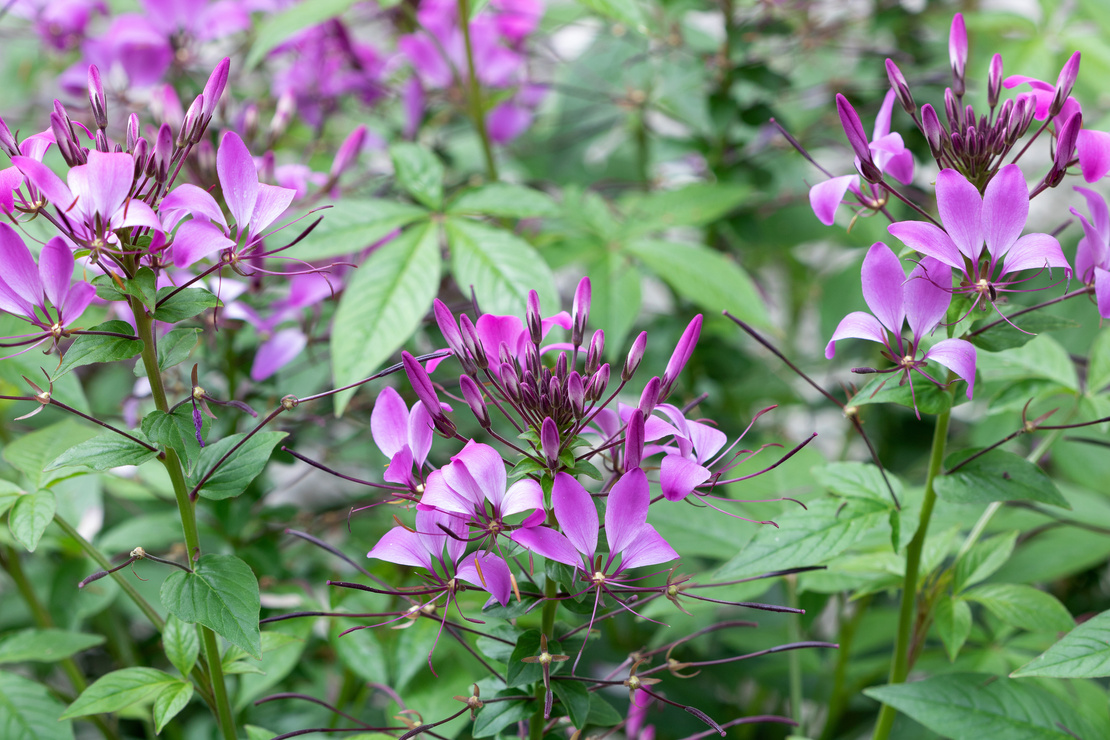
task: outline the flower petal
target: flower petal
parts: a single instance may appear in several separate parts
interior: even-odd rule
[[[178,229],[171,246],[174,265],[178,268],[184,268],[211,254],[234,246],[235,242],[229,239],[219,228],[210,222],[198,220],[190,220],[181,225]]]
[[[38,268],[29,250],[17,232],[6,223],[0,223],[0,263],[3,267],[2,279],[12,293],[11,297],[19,302],[22,308],[21,312],[28,317],[33,315],[33,307],[43,303],[43,288]]]
[[[874,315],[887,329],[896,334],[901,331],[904,320],[903,287],[906,277],[900,261],[890,248],[882,242],[876,242],[870,248],[863,262],[861,274],[863,297]]]
[[[630,568],[653,565],[678,559],[679,555],[652,526],[645,524],[639,531],[635,540],[622,553],[622,559],[617,572]]]
[[[919,221],[904,221],[888,225],[888,232],[914,250],[923,254],[937,259],[943,263],[959,270],[964,270],[964,263],[959,249],[947,233],[933,224]]]
[[[38,270],[43,290],[48,301],[54,306],[60,308],[64,302],[72,280],[75,262],[71,249],[63,237],[54,237],[48,241],[40,253]]]
[[[74,201],[74,197],[67,185],[47,166],[32,158],[16,156],[12,158],[12,162],[23,174],[46,198],[50,203],[62,210],[70,208]]]
[[[952,293],[944,288],[951,285],[951,268],[932,258],[926,257],[911,273],[904,290],[907,319],[913,334],[915,347],[922,336],[932,331],[944,317],[951,303]]]
[[[371,434],[374,442],[384,455],[391,458],[404,446],[408,444],[409,411],[398,392],[387,385],[378,393],[371,415]]]
[[[1100,267],[1095,267],[1094,272],[1094,280],[1097,304],[1099,315],[1105,319],[1110,319],[1110,272]]]
[[[858,175],[845,175],[824,181],[811,187],[809,193],[810,205],[819,221],[828,227],[835,222],[835,214],[843,199],[850,185],[858,179]]]
[[[296,190],[259,183],[257,199],[250,223],[251,234],[256,236],[260,234],[286,210],[296,194]]]
[[[456,577],[488,592],[503,606],[508,603],[511,592],[511,575],[508,567],[504,560],[494,554],[486,552],[476,552],[463,558],[456,571]]]
[[[1101,238],[1097,241],[1104,242],[1110,241],[1110,209],[1102,195],[1093,190],[1075,185],[1074,190],[1084,196],[1094,226]]]
[[[95,297],[95,288],[87,282],[77,282],[70,287],[60,308],[62,326],[68,326],[79,318]]]
[[[250,373],[251,379],[257,382],[266,379],[300,355],[307,345],[307,338],[301,329],[295,327],[284,329],[278,332],[260,346],[255,355]]]
[[[159,206],[159,212],[162,217],[166,229],[171,230],[185,215],[190,214],[195,218],[203,217],[217,224],[227,231],[227,225],[223,212],[211,194],[201,188],[191,184],[183,184],[177,187],[164,198]]]
[[[596,507],[588,492],[571,476],[561,471],[555,478],[552,491],[552,502],[557,521],[566,537],[578,552],[586,556],[587,560],[592,560],[597,547],[599,523]]]
[[[976,364],[976,351],[974,346],[965,340],[955,339],[946,339],[937,343],[925,354],[923,359],[934,361],[954,372],[959,377],[967,382],[967,398],[972,399]]]
[[[936,194],[939,213],[945,231],[962,254],[974,260],[978,258],[982,248],[983,237],[981,228],[982,200],[976,187],[955,170],[945,169],[938,175],[936,183]],[[940,255],[931,255],[945,261]]]
[[[1001,168],[987,186],[982,203],[982,225],[988,253],[996,260],[1002,258],[1018,238],[1026,224],[1029,208],[1029,194],[1023,175],[1018,165],[1012,164]]]
[[[414,461],[422,467],[430,451],[433,439],[433,422],[431,416],[421,401],[417,401],[409,412],[408,427],[408,443],[413,455]]]
[[[402,527],[394,527],[385,534],[367,554],[367,558],[374,558],[397,564],[432,569],[432,560],[419,535]]]
[[[524,478],[512,485],[506,492],[500,508],[501,516],[508,516],[526,511],[544,510],[544,498],[542,489],[539,483],[529,478]]]
[[[605,520],[605,531],[610,551],[610,559],[628,547],[637,537],[640,530],[644,528],[650,503],[650,490],[646,475],[642,469],[636,468],[625,473],[613,486],[606,501]]]
[[[421,506],[433,507],[438,510],[469,516],[474,513],[474,504],[446,483],[442,470],[434,470],[428,476],[425,482],[425,490],[420,499]]]
[[[885,331],[881,323],[873,316],[864,312],[857,311],[849,314],[840,322],[832,337],[827,345],[825,352],[826,359],[832,359],[835,355],[835,344],[838,340],[848,338],[859,338],[877,342],[885,345],[887,339]]]
[[[107,153],[93,150],[88,153],[88,163],[70,169],[67,180],[74,197],[78,199],[80,209],[91,218],[92,214],[99,214],[105,222],[115,215],[122,207],[126,201],[134,181],[135,162],[131,155],[126,153]]]
[[[148,227],[158,231],[164,230],[164,226],[149,205],[137,199],[131,199],[125,203],[122,209],[115,213],[109,226],[113,229],[133,227]]]
[[[576,548],[565,535],[545,526],[515,529],[510,536],[511,540],[521,545],[528,550],[538,554],[545,558],[575,567],[582,568],[583,558]]]
[[[391,456],[389,463],[383,477],[386,482],[404,485],[410,485],[413,481],[413,455],[407,443]]]
[[[692,492],[698,486],[706,482],[712,473],[708,469],[689,459],[677,454],[669,454],[662,459],[659,477],[662,493],[667,501],[677,501],[683,499]]]
[[[1079,132],[1077,142],[1077,151],[1082,174],[1086,183],[1094,183],[1110,172],[1110,133],[1099,131],[1084,129]]]
[[[1060,267],[1065,269],[1066,275],[1070,276],[1071,268],[1064,256],[1059,242],[1052,236],[1042,233],[1034,233],[1023,236],[1015,243],[1005,259],[1004,268],[1006,274],[1027,269],[1036,269]]]
[[[452,458],[452,464],[444,469],[445,478],[450,486],[465,495],[478,495],[473,501],[482,507],[487,499],[496,507],[500,506],[506,491],[507,477],[505,464],[499,453],[491,446],[471,441],[456,455]],[[459,476],[459,471],[456,465],[464,465],[470,477],[477,486],[476,490],[469,494],[457,485],[456,481],[463,486],[470,486],[465,476]]]
[[[229,132],[224,135],[217,153],[217,171],[225,201],[240,231],[244,230],[252,218],[259,191],[258,177],[254,162],[249,151],[239,136],[233,132]]]

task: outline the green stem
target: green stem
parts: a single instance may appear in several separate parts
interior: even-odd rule
[[[37,626],[41,629],[55,628],[55,624],[49,612],[40,601],[22,567],[19,553],[12,546],[6,546],[6,554],[0,554],[0,563],[10,576],[28,607]],[[59,661],[77,695],[83,693],[88,685],[81,671],[73,659],[68,657]],[[118,740],[119,734],[99,715],[91,715],[88,719],[96,725],[103,736],[109,740]]]
[[[837,653],[837,661],[833,678],[833,684],[828,705],[828,713],[820,740],[831,740],[836,736],[840,718],[847,705],[846,679],[852,644],[861,621],[869,606],[872,596],[868,595],[857,601],[851,617],[841,623],[838,639],[840,647]]]
[[[457,0],[459,19],[465,47],[467,66],[467,96],[469,111],[475,127],[481,140],[488,176],[493,182],[499,179],[491,141],[486,125],[483,107],[481,88],[476,74],[469,25],[470,12],[468,0]]]
[[[555,618],[557,611],[558,601],[554,598],[557,594],[558,588],[555,579],[547,576],[545,586],[545,601],[542,609],[541,622],[541,634],[549,636],[553,635]],[[529,722],[529,740],[542,740],[546,723],[544,715],[544,707],[546,696],[546,690],[542,682],[536,685],[535,694],[538,704],[537,710]]]
[[[207,672],[215,705],[217,718],[224,740],[236,740],[237,733],[224,679],[218,645],[214,631],[205,626],[198,624],[205,656]],[[200,546],[195,507],[195,502],[190,499],[182,465],[176,450],[167,446],[162,462],[171,480],[181,520],[187,555],[190,567],[200,556]],[[141,358],[149,380],[156,407],[164,413],[169,413],[170,407],[158,365],[156,343],[153,328],[153,320],[146,308],[137,297],[129,297],[137,332],[144,345]]]
[[[937,415],[934,432],[924,495],[918,528],[907,548],[905,573],[899,614],[898,627],[892,662],[889,684],[904,683],[909,671],[909,654],[913,621],[916,610],[917,585],[922,553],[936,499],[934,484],[943,462],[951,412],[950,408]],[[888,740],[897,711],[890,705],[884,704],[881,708],[872,740]]]
[[[793,650],[788,653],[788,664],[791,719],[798,723],[797,734],[804,735],[802,724],[803,687],[801,663],[801,651]],[[790,642],[802,642],[801,615],[797,613],[789,614],[787,627]],[[787,602],[790,607],[797,608],[799,604],[796,575],[789,575],[785,579]]]

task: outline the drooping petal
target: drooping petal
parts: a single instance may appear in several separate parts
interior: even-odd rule
[[[1096,300],[1099,314],[1103,319],[1110,319],[1110,272],[1100,267],[1095,267],[1094,272],[1094,280],[1096,296]]]
[[[982,199],[976,187],[955,170],[945,169],[938,175],[936,183],[936,194],[938,209],[944,229],[962,254],[974,260],[978,258],[982,248],[983,237],[981,227]],[[933,254],[939,259],[946,261],[941,255]]]
[[[1080,219],[1085,235],[1080,241],[1077,250],[1077,270],[1081,278],[1086,279],[1085,270],[1080,267],[1081,255],[1086,252],[1086,262],[1093,265],[1108,266],[1107,262],[1110,257],[1110,246],[1104,237],[1086,217],[1073,207],[1070,211]]]
[[[217,153],[217,172],[225,200],[238,227],[242,231],[251,220],[258,197],[259,187],[258,177],[254,162],[247,147],[236,133],[230,131],[224,135]]]
[[[409,447],[411,448],[414,460],[418,466],[423,466],[430,451],[433,439],[433,420],[421,401],[417,401],[409,412],[408,433]]]
[[[575,567],[582,568],[583,560],[582,556],[571,542],[565,535],[545,526],[538,526],[527,528],[520,528],[513,531],[510,536],[511,540],[521,545],[528,550],[536,553],[548,559]]]
[[[691,420],[687,426],[688,434],[696,452],[696,460],[702,464],[714,456],[724,445],[727,441],[727,435],[715,427],[705,423]]]
[[[70,287],[65,297],[60,310],[61,316],[61,322],[63,326],[68,326],[74,321],[80,318],[85,309],[90,305],[95,296],[95,287],[86,282],[77,282]]]
[[[215,252],[233,247],[235,243],[227,237],[219,227],[207,221],[191,220],[186,222],[179,227],[171,246],[174,264],[178,268],[184,268]]]
[[[402,527],[394,527],[386,533],[368,553],[366,557],[379,559],[397,564],[432,569],[431,555],[427,551],[419,535]]]
[[[75,262],[71,249],[63,237],[53,237],[42,249],[39,259],[39,273],[43,290],[48,301],[53,305],[60,308],[64,302],[72,280]]]
[[[391,387],[387,386],[378,393],[371,415],[371,434],[374,442],[384,455],[391,458],[409,441],[408,427],[409,421],[409,411],[399,393]]]
[[[1059,242],[1052,236],[1042,233],[1035,233],[1022,236],[1013,246],[1005,260],[1004,267],[1006,274],[1027,269],[1037,269],[1058,267],[1065,269],[1066,275],[1070,275],[1071,268],[1064,256]]]
[[[137,199],[130,199],[123,205],[122,209],[111,215],[110,228],[114,230],[119,228],[140,227],[147,227],[161,232],[164,227],[154,211],[144,202]]]
[[[255,355],[250,372],[252,380],[258,382],[271,376],[302,353],[307,344],[307,338],[301,329],[293,327],[281,330],[261,344]]]
[[[524,478],[509,487],[501,504],[500,513],[504,516],[508,516],[526,511],[532,511],[544,508],[544,501],[543,492],[540,484],[529,478]]]
[[[906,313],[916,346],[922,337],[933,330],[944,317],[951,302],[952,294],[947,288],[951,286],[951,268],[928,256],[912,271],[904,289]]]
[[[500,506],[506,491],[507,477],[505,464],[499,453],[491,446],[471,441],[453,459],[452,465],[444,469],[444,474],[448,484],[466,496],[466,491],[455,485],[456,479],[463,486],[470,485],[463,477],[459,477],[455,464],[463,464],[477,486],[478,498],[474,499],[476,504],[483,505],[486,499],[496,507]]]
[[[905,185],[909,185],[913,180],[915,168],[913,156],[910,150],[906,149],[898,153],[891,155],[889,159],[885,164],[883,168],[884,173],[893,177],[898,181]]]
[[[195,218],[201,216],[219,225],[226,231],[227,225],[223,212],[211,194],[195,185],[189,184],[182,184],[169,193],[161,202],[159,209],[165,228],[170,231],[185,215],[190,214]]]
[[[1075,185],[1074,190],[1084,196],[1089,210],[1092,222],[1100,237],[1099,241],[1105,242],[1110,241],[1110,209],[1102,195],[1093,190]]]
[[[412,482],[413,476],[413,455],[407,444],[391,456],[390,461],[382,478],[387,482],[408,485]]]
[[[877,342],[885,345],[887,340],[884,328],[880,322],[873,316],[864,312],[857,311],[849,314],[840,322],[833,335],[826,347],[825,353],[826,359],[832,359],[835,355],[835,343],[839,340],[849,338],[859,338]]]
[[[38,268],[29,250],[17,232],[6,223],[0,223],[0,265],[2,265],[2,278],[14,295],[25,307],[24,313],[29,316],[33,313],[31,307],[43,304],[43,288]]]
[[[503,606],[508,603],[511,592],[511,575],[508,567],[504,560],[491,553],[479,551],[466,556],[461,560],[456,571],[456,577],[474,586],[485,590],[489,593]]]
[[[904,221],[888,225],[888,232],[914,250],[923,254],[937,259],[943,263],[959,270],[964,270],[964,263],[959,249],[947,233],[933,224],[919,221]]]
[[[1012,164],[1001,168],[987,186],[982,203],[982,224],[988,253],[996,260],[1002,258],[1018,238],[1025,226],[1029,209],[1029,194],[1023,175],[1018,165]]]
[[[873,142],[885,136],[890,133],[891,122],[893,107],[896,97],[896,92],[892,89],[885,94],[884,100],[876,117],[872,138]]]
[[[659,477],[662,493],[667,501],[677,501],[683,499],[692,492],[698,486],[706,482],[711,475],[711,471],[695,462],[680,455],[669,454],[662,459]]]
[[[621,572],[626,569],[658,564],[678,559],[679,555],[653,527],[645,524],[639,531],[635,539],[622,553],[622,560],[617,572]]]
[[[1086,183],[1094,183],[1110,172],[1110,133],[1101,131],[1084,129],[1079,132],[1077,142],[1077,152],[1082,174]]]
[[[556,477],[553,485],[552,496],[553,507],[558,523],[569,541],[577,550],[591,560],[596,550],[599,527],[599,521],[596,507],[588,492],[571,476],[561,471]]]
[[[924,359],[934,361],[952,371],[959,377],[967,382],[967,398],[972,399],[976,364],[976,351],[974,346],[969,342],[959,339],[946,339],[937,343],[924,355]]]
[[[425,490],[421,497],[421,506],[432,507],[438,510],[468,516],[474,513],[474,503],[465,498],[446,483],[442,470],[434,470],[428,476],[425,482]]]
[[[46,198],[50,203],[62,210],[70,208],[74,201],[74,197],[67,185],[47,166],[31,157],[12,157],[12,162],[23,174]]]
[[[257,198],[250,223],[250,232],[256,236],[262,232],[286,210],[296,194],[294,189],[263,184],[259,184]]]
[[[865,301],[876,318],[891,332],[897,333],[901,331],[904,320],[903,290],[902,286],[906,277],[900,261],[890,248],[882,242],[876,242],[870,248],[863,262],[861,273],[862,281],[862,290]]]
[[[846,175],[825,180],[811,187],[809,193],[810,205],[819,221],[826,226],[831,226],[835,221],[835,213],[842,202],[849,187],[852,183],[858,180],[858,175]]]
[[[650,499],[650,490],[646,475],[642,469],[636,468],[625,473],[613,486],[606,501],[605,520],[605,531],[611,558],[628,547],[637,536],[639,531],[645,526]]]

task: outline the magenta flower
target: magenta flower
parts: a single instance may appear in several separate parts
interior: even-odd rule
[[[433,430],[431,417],[420,401],[415,402],[410,412],[398,392],[390,387],[386,387],[378,394],[371,416],[371,431],[375,444],[391,460],[383,479],[389,482],[405,485],[415,492],[421,490],[423,484],[422,469],[432,446]],[[416,475],[412,472],[415,463]]]
[[[893,104],[896,98],[895,91],[891,90],[887,93],[875,122],[872,138],[869,142],[864,137],[861,126],[857,131],[854,125],[844,129],[853,133],[853,148],[862,147],[880,173],[889,174],[904,185],[913,181],[914,165],[912,154],[905,146],[901,134],[890,131]],[[859,175],[855,174],[831,178],[811,187],[809,195],[811,207],[818,218],[824,225],[833,225],[836,213],[847,191],[851,191],[864,206],[871,207],[886,197],[885,193],[871,190],[869,195],[862,191]],[[857,155],[857,170],[860,166],[860,159]]]
[[[46,332],[43,336],[36,335],[28,341],[29,346],[22,353],[48,338],[60,339],[68,326],[78,319],[93,299],[96,290],[88,282],[72,282],[75,261],[71,250],[62,237],[55,237],[44,245],[37,264],[19,234],[9,225],[0,223],[0,262],[4,267],[0,274],[0,309],[23,319]]]
[[[702,422],[686,419],[680,410],[668,404],[660,407],[671,419],[679,432],[673,437],[678,449],[664,456],[661,463],[659,478],[664,497],[670,501],[681,500],[710,479],[712,473],[709,468],[714,458],[727,442],[727,436],[718,429]]]
[[[1073,207],[1070,211],[1080,219],[1084,230],[1084,237],[1079,240],[1076,256],[1076,274],[1086,284],[1094,284],[1098,310],[1101,317],[1110,319],[1110,211],[1104,198],[1094,191],[1081,187],[1073,188],[1085,197],[1090,213],[1090,219]]]
[[[983,300],[993,305],[998,292],[1015,290],[1012,286],[1024,280],[1005,280],[1007,276],[1023,270],[1062,267],[1069,276],[1071,269],[1057,240],[1048,234],[1036,233],[1020,236],[1028,217],[1029,195],[1020,167],[1012,164],[1001,168],[987,186],[983,195],[962,175],[951,169],[942,170],[937,179],[936,191],[939,214],[944,230],[929,222],[907,221],[890,224],[888,231],[911,248],[961,272],[965,279],[955,291],[975,296],[975,306]],[[938,281],[941,288],[948,289],[948,280],[938,272],[926,276],[928,280]]]
[[[944,268],[935,260],[927,257],[906,278],[901,263],[890,248],[882,242],[876,242],[869,250],[862,267],[862,283],[864,299],[873,313],[853,312],[841,320],[826,348],[826,359],[834,358],[836,341],[848,338],[865,339],[883,344],[883,356],[895,364],[892,368],[876,372],[889,373],[900,372],[913,391],[910,370],[915,371],[936,385],[945,385],[926,373],[924,369],[930,360],[949,369],[968,383],[967,398],[972,398],[976,363],[976,350],[969,342],[958,339],[943,339],[919,356],[922,338],[935,329],[944,317],[951,301],[950,293],[936,284],[928,276],[929,272],[942,273]],[[903,325],[907,320],[913,337],[908,341],[902,337]]]

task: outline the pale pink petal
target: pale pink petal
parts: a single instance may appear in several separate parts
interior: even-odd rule
[[[215,252],[233,247],[236,243],[229,239],[218,227],[207,221],[191,220],[186,222],[179,227],[171,246],[174,264],[178,268],[184,268]]]
[[[982,203],[982,222],[986,244],[989,254],[996,260],[1002,258],[1018,238],[1025,226],[1029,209],[1029,195],[1023,174],[1017,165],[1011,164],[1001,168],[987,186]]]
[[[447,545],[448,554],[452,563],[456,562],[466,548],[464,539],[468,527],[464,519],[442,511],[418,507],[415,519],[415,529],[425,549],[437,560],[442,559],[444,545]],[[447,532],[454,533],[456,537],[449,536]]]
[[[419,535],[402,527],[394,527],[386,533],[368,553],[366,557],[379,559],[396,564],[417,567],[423,567],[431,570],[433,566],[431,557],[421,540]]]
[[[1101,317],[1105,319],[1110,319],[1110,272],[1100,267],[1095,267],[1094,272],[1094,280],[1098,312]]]
[[[857,311],[849,314],[840,322],[832,337],[827,345],[825,352],[826,359],[832,359],[835,355],[835,343],[841,339],[852,338],[859,338],[877,342],[886,345],[886,333],[881,323],[873,316],[864,312]]]
[[[872,137],[873,142],[882,138],[890,133],[891,122],[893,107],[896,97],[895,91],[891,88],[886,94],[882,105],[876,119]]]
[[[471,515],[474,511],[474,503],[466,499],[447,484],[441,470],[435,470],[430,473],[425,482],[425,490],[421,497],[421,505],[431,507],[441,511],[450,512],[462,515]]]
[[[122,209],[111,216],[110,228],[114,230],[119,228],[140,227],[147,227],[155,230],[162,231],[164,227],[152,209],[144,202],[137,199],[131,199],[125,203]]]
[[[15,166],[2,169],[0,169],[0,212],[5,213],[13,213],[15,202],[14,192],[22,183],[24,179],[23,175]]]
[[[936,258],[943,263],[959,270],[964,270],[964,262],[959,249],[947,233],[931,223],[916,221],[904,221],[888,225],[888,232],[914,250],[928,256]]]
[[[889,247],[881,242],[876,242],[870,248],[863,262],[861,273],[863,298],[874,315],[891,332],[897,333],[901,331],[905,316],[903,303],[902,286],[906,278],[901,262]]]
[[[1110,133],[1085,129],[1083,129],[1078,133],[1077,150],[1081,171],[1085,181],[1091,183],[1098,181],[1110,171]]]
[[[982,200],[977,189],[962,175],[951,169],[945,169],[938,175],[936,183],[936,193],[938,209],[944,229],[962,254],[974,260],[978,258],[982,248],[983,236],[981,228]],[[930,255],[945,261],[940,255]]]
[[[692,492],[698,486],[706,482],[711,475],[711,471],[695,462],[679,455],[671,455],[664,456],[661,462],[659,478],[663,495],[669,501],[677,501],[683,499]]]
[[[250,223],[250,230],[253,235],[258,235],[263,231],[287,209],[296,193],[293,189],[274,186],[266,184],[259,184],[257,199]]]
[[[588,560],[592,560],[596,550],[599,525],[597,510],[589,493],[573,477],[561,471],[555,478],[552,493],[552,502],[556,518],[563,532],[577,551],[586,556]]]
[[[909,185],[913,180],[915,168],[913,156],[911,151],[907,149],[899,153],[892,155],[883,168],[884,173],[893,177],[902,184]]]
[[[1033,233],[1021,237],[1014,245],[1005,259],[1004,268],[1006,273],[1013,273],[1021,270],[1059,267],[1064,269],[1066,275],[1070,275],[1071,269],[1063,254],[1059,242],[1052,236],[1042,233]]]
[[[1084,196],[1095,228],[1101,237],[1098,241],[1106,242],[1110,236],[1110,209],[1102,195],[1093,190],[1075,185],[1074,190]]]
[[[458,478],[458,470],[455,465],[464,465],[469,474],[477,485],[478,498],[474,499],[477,505],[483,506],[485,500],[490,501],[495,507],[499,507],[506,491],[507,477],[505,464],[499,453],[491,446],[471,441],[454,457],[452,465],[444,469],[444,475],[449,485],[465,495],[466,491],[455,485],[456,478],[464,485],[469,485],[464,477]]]
[[[408,444],[408,434],[409,412],[407,407],[398,392],[387,385],[378,393],[371,415],[371,434],[375,444],[386,457],[393,457],[400,449]]]
[[[87,282],[77,282],[70,287],[60,308],[62,326],[67,326],[79,318],[95,297],[95,288]]]
[[[255,355],[250,374],[252,379],[257,382],[266,379],[275,373],[302,353],[307,344],[307,338],[299,328],[287,328],[278,332],[260,346]]]
[[[904,288],[905,303],[907,319],[916,345],[924,335],[932,331],[944,317],[951,303],[952,295],[951,291],[946,289],[951,287],[951,268],[932,258],[926,257],[911,273],[909,279]]]
[[[723,447],[727,440],[726,434],[715,427],[705,423],[696,421],[689,421],[687,426],[689,438],[696,451],[696,460],[701,463],[710,459]]]
[[[626,569],[658,564],[678,559],[679,555],[651,525],[644,525],[637,535],[634,541],[623,551],[618,573]]]
[[[500,509],[501,516],[508,516],[526,511],[531,511],[544,508],[544,498],[541,486],[535,481],[529,478],[525,478],[510,486],[504,497]]]
[[[847,175],[826,180],[811,187],[809,193],[810,204],[813,211],[821,223],[828,226],[834,224],[836,211],[842,202],[849,186],[858,179],[858,175]]]
[[[159,211],[166,229],[171,230],[185,215],[190,214],[194,217],[203,217],[219,225],[226,231],[227,225],[223,212],[211,194],[196,185],[184,184],[177,187],[164,198],[159,206]]]
[[[621,552],[633,542],[646,523],[647,513],[650,502],[650,490],[646,475],[642,469],[636,468],[627,472],[615,483],[607,497],[605,515],[605,531],[610,551],[610,558]]]
[[[225,201],[239,229],[243,231],[251,220],[259,192],[259,185],[257,171],[249,151],[239,136],[233,132],[229,132],[224,135],[217,153],[217,171]]]
[[[386,482],[408,485],[413,482],[413,455],[407,443],[392,455],[383,477]]]
[[[46,198],[52,204],[64,211],[68,209],[73,205],[74,197],[65,183],[48,167],[35,159],[17,156],[12,158],[12,162],[23,174]]]
[[[508,566],[500,557],[487,552],[477,552],[466,556],[460,562],[456,571],[456,577],[474,586],[487,591],[503,606],[508,603],[511,592],[511,576]]]
[[[934,361],[950,370],[967,382],[967,397],[972,399],[976,364],[976,351],[974,346],[968,342],[960,339],[946,339],[937,343],[925,354],[923,359]]]
[[[71,168],[67,176],[71,191],[77,199],[86,201],[80,206],[86,214],[100,214],[106,220],[116,214],[126,201],[134,181],[134,160],[129,153],[106,153],[93,150],[88,153],[88,164]]]
[[[0,223],[0,274],[17,299],[26,307],[25,314],[31,316],[31,306],[42,305],[44,296],[43,287],[38,268],[30,252],[17,232],[6,223]]]
[[[61,237],[56,237],[48,241],[41,251],[39,259],[39,273],[43,290],[48,301],[55,307],[61,307],[64,301],[72,280],[75,262],[72,252],[65,240]]]
[[[546,526],[515,529],[510,536],[511,540],[521,545],[528,550],[538,554],[545,558],[582,569],[583,557],[566,536]]]
[[[408,444],[412,451],[413,457],[418,466],[423,466],[430,451],[433,439],[433,423],[429,413],[421,401],[417,401],[409,412],[408,425]],[[431,371],[430,362],[429,363],[429,372]]]

